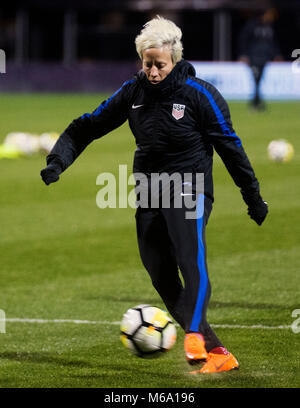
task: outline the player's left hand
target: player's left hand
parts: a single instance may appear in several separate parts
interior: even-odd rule
[[[248,214],[252,220],[253,219],[259,226],[262,224],[266,217],[268,212],[268,205],[266,201],[261,200],[252,205],[248,207]]]
[[[248,207],[248,214],[252,220],[253,219],[258,225],[261,225],[265,219],[267,215],[268,211],[268,204],[262,198],[259,192],[257,191],[245,190],[241,190],[242,195],[245,202]]]

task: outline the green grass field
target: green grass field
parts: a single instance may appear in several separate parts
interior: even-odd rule
[[[27,158],[0,160],[0,266],[0,308],[6,312],[6,333],[0,333],[0,387],[126,387],[174,388],[229,387],[300,387],[300,334],[295,334],[289,327],[293,322],[292,311],[300,308],[299,287],[300,243],[300,201],[299,186],[300,164],[300,102],[286,103],[269,103],[266,113],[249,112],[245,103],[230,103],[234,128],[240,136],[260,182],[263,197],[269,204],[270,212],[263,226],[259,227],[249,218],[240,194],[217,155],[214,162],[215,204],[207,229],[208,265],[212,288],[212,296],[207,317],[223,342],[236,356],[240,363],[240,371],[191,377],[183,354],[183,332],[178,328],[177,342],[170,352],[155,360],[145,360],[132,356],[120,343],[118,322],[129,307],[143,303],[163,306],[140,262],[135,233],[134,209],[99,209],[96,205],[97,175],[102,172],[118,173],[118,164],[127,164],[130,172],[134,148],[134,141],[127,124],[91,145],[61,177],[60,181],[46,188],[38,175],[45,164],[45,157],[38,155]],[[34,95],[2,94],[0,98],[0,143],[10,131],[27,131],[41,133],[47,131],[62,131],[72,119],[83,113],[92,111],[105,97],[97,95]],[[294,160],[286,164],[273,163],[267,160],[266,149],[269,141],[285,137],[295,148]],[[62,322],[52,322],[56,319],[99,321],[103,324]],[[8,321],[13,318],[50,320],[44,323]]]

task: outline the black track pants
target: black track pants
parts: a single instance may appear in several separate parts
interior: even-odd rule
[[[142,261],[151,278],[153,285],[161,297],[172,317],[178,322],[185,332],[199,332],[204,335],[207,351],[222,344],[206,321],[206,311],[211,291],[210,282],[207,274],[206,255],[205,229],[212,207],[211,201],[202,195],[202,200],[198,200],[197,209],[198,219],[186,219],[187,210],[184,206],[180,208],[156,209],[138,208],[136,214],[138,244]],[[179,271],[180,270],[184,283],[180,280]]]
[[[252,105],[254,106],[258,106],[261,102],[260,85],[265,66],[265,64],[252,64],[251,66],[251,70],[253,75],[255,86],[255,90],[252,101]]]

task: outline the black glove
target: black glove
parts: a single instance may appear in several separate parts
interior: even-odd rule
[[[258,225],[261,225],[266,217],[268,212],[268,206],[266,202],[262,200],[262,201],[257,203],[257,204],[250,207],[249,205],[248,210],[248,214],[252,220],[253,219]]]
[[[264,201],[258,192],[247,193],[242,191],[243,198],[248,207],[248,214],[252,220],[253,219],[258,225],[261,225],[266,217],[268,212],[268,207],[267,202]]]
[[[47,165],[47,166],[45,169],[41,170],[40,174],[42,179],[46,185],[48,185],[59,180],[59,176],[62,172],[62,168],[60,164],[57,162],[54,161]]]

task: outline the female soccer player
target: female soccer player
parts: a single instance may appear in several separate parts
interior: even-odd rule
[[[105,135],[128,120],[137,145],[134,161],[134,173],[143,173],[149,182],[149,193],[153,194],[151,182],[153,174],[182,175],[188,174],[192,176],[187,182],[180,181],[180,193],[177,186],[171,187],[170,205],[163,205],[161,200],[163,193],[159,188],[159,204],[153,206],[150,199],[143,205],[139,205],[136,212],[136,220],[139,249],[142,261],[151,278],[152,282],[170,313],[186,333],[184,344],[186,359],[190,364],[201,363],[196,372],[205,373],[224,371],[238,368],[238,361],[223,345],[206,320],[206,311],[210,296],[210,282],[207,274],[205,229],[212,207],[213,199],[212,158],[214,149],[219,154],[248,206],[248,214],[260,226],[268,211],[267,204],[262,200],[259,190],[259,184],[239,138],[233,130],[228,107],[220,93],[210,84],[195,77],[194,67],[182,58],[181,30],[172,22],[158,16],[147,23],[135,40],[137,52],[142,62],[142,70],[99,106],[94,112],[85,114],[73,121],[61,135],[47,159],[47,167],[41,171],[42,179],[47,185],[58,180],[60,174],[68,168],[90,142]],[[195,217],[188,217],[185,199],[188,195],[195,199]],[[196,174],[204,174],[204,190],[199,190],[196,180]],[[182,206],[174,205],[178,193],[182,198]],[[180,270],[184,283],[180,280]],[[191,190],[186,192],[187,185]]]

